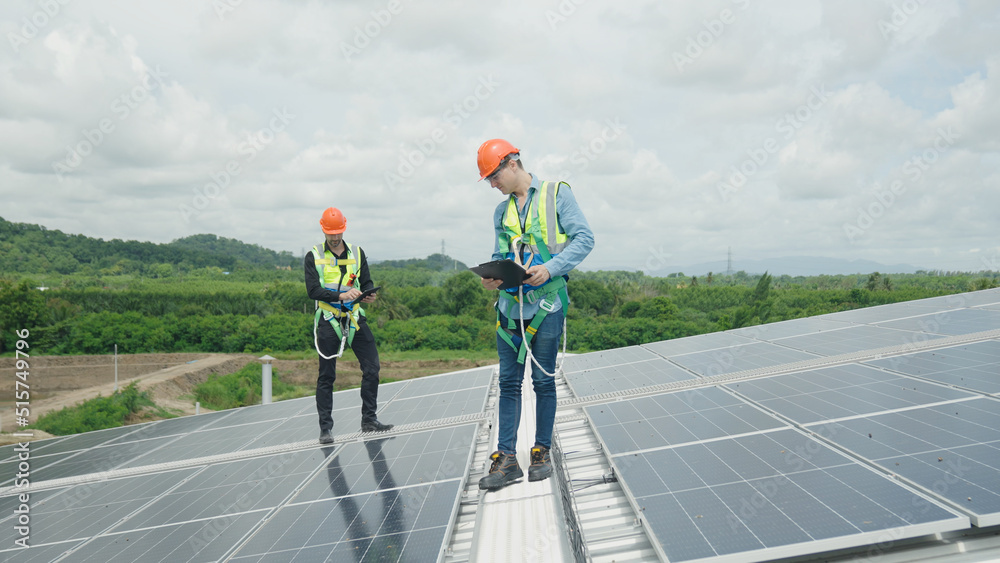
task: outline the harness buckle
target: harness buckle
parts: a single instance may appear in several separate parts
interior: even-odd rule
[[[539,297],[535,290],[531,290],[524,294],[524,301],[529,304],[535,304],[539,299]]]
[[[551,313],[555,311],[556,306],[555,302],[551,302],[547,299],[542,299],[538,306],[549,313]]]

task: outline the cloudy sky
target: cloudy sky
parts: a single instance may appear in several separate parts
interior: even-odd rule
[[[476,149],[487,138],[504,137],[520,148],[526,168],[544,178],[569,180],[598,242],[583,269],[629,269],[662,276],[682,265],[723,259],[731,246],[735,261],[790,256],[821,256],[952,270],[1000,270],[1000,9],[993,0],[719,0],[651,1],[546,0],[541,2],[192,0],[3,0],[0,17],[0,217],[89,236],[166,242],[196,233],[212,233],[298,254],[321,238],[317,222],[324,207],[339,206],[349,218],[348,241],[361,243],[373,259],[420,258],[441,250],[470,264],[487,260],[492,249],[492,211],[502,196],[477,178]]]

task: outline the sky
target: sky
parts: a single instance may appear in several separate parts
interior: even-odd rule
[[[735,262],[788,256],[816,256],[961,271],[1000,270],[1000,7],[992,0],[691,0],[466,2],[250,0],[3,0],[0,17],[0,218],[88,236],[162,243],[205,232],[299,254],[323,239],[317,222],[326,207],[339,207],[348,219],[347,242],[360,244],[372,260],[420,258],[442,251],[471,265],[488,260],[493,248],[492,213],[504,196],[479,179],[475,151],[487,139],[504,137],[520,149],[524,167],[542,180],[567,180],[595,234],[596,247],[579,268],[636,270],[663,276],[685,265],[725,259],[730,248]]]

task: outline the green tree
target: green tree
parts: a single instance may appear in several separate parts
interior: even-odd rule
[[[489,295],[481,285],[480,278],[470,271],[467,270],[449,278],[443,285],[444,297],[443,310],[449,314],[457,316],[467,314],[477,317],[482,317],[487,308]]]
[[[35,288],[35,282],[25,279],[18,283],[5,279],[0,279],[0,330],[2,334],[0,341],[0,352],[13,349],[15,343],[18,339],[16,332],[25,329],[31,331],[48,324],[48,310],[46,306],[46,301],[41,291]]]

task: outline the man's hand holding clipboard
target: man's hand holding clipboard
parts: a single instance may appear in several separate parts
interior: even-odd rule
[[[488,262],[469,269],[481,276],[483,287],[489,290],[515,288],[523,284],[536,285],[541,285],[551,277],[545,265],[538,265],[530,267],[526,270],[511,259]]]

